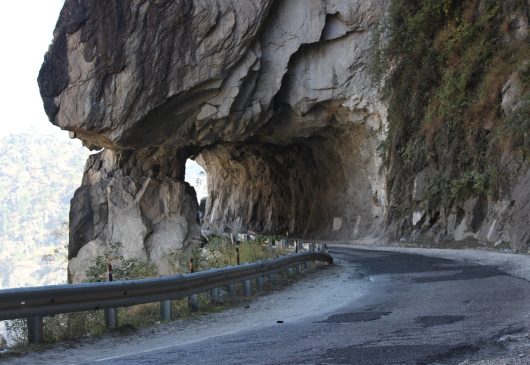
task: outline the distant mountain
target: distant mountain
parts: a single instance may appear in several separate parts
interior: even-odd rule
[[[80,141],[49,135],[16,134],[0,138],[0,288],[55,283],[63,283],[66,279],[66,247],[68,239],[68,220],[69,202],[75,190],[79,185],[88,151],[82,147]]]

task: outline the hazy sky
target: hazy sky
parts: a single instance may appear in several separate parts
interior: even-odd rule
[[[25,132],[34,133],[53,133],[61,130],[49,123],[44,111],[37,84],[37,76],[45,53],[52,39],[54,27],[64,0],[14,0],[12,1],[2,1],[2,10],[0,14],[0,45],[1,49],[0,64],[0,136],[15,133]],[[68,136],[67,132],[62,131],[61,135]]]
[[[68,133],[52,125],[48,120],[44,110],[37,83],[37,78],[44,55],[52,41],[54,28],[64,0],[12,0],[2,2],[2,10],[0,14],[0,46],[2,50],[0,61],[0,137],[13,133],[50,134],[55,134],[60,138],[69,138]],[[187,180],[194,183],[198,176],[204,181],[204,175],[200,175],[202,168],[192,161],[188,161]],[[205,181],[197,189],[200,197],[206,194]]]

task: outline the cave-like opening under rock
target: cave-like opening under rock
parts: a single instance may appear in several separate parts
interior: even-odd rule
[[[257,139],[251,139],[245,142],[223,143],[202,150],[196,160],[207,170],[208,182],[208,196],[204,214],[203,229],[208,231],[231,232],[243,232],[249,230],[260,233],[283,234],[304,238],[348,239],[368,236],[377,231],[384,219],[385,201],[385,182],[379,171],[380,166],[374,160],[378,143],[372,131],[363,123],[343,128],[331,128],[308,138],[301,138],[285,144],[276,144]]]

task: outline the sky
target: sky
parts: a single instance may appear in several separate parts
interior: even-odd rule
[[[45,54],[52,41],[54,28],[63,4],[65,0],[13,0],[2,2],[2,10],[0,14],[0,43],[2,50],[0,57],[0,137],[18,133],[43,134],[53,134],[60,138],[69,139],[68,132],[61,130],[49,122],[45,113],[37,82],[37,77]],[[189,160],[187,164],[186,180],[192,182],[195,187],[200,198],[206,195],[206,186],[204,170],[193,161]]]
[[[2,49],[0,59],[0,108],[1,112],[0,129],[0,137],[14,133],[42,133],[53,134],[58,133],[68,139],[68,133],[52,125],[48,120],[44,110],[37,83],[37,76],[45,54],[53,38],[53,31],[64,0],[16,0],[12,1],[2,1],[2,10],[0,14],[0,42]]]

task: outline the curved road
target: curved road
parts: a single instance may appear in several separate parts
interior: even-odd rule
[[[333,313],[292,323],[281,323],[258,330],[252,330],[212,338],[191,344],[122,357],[100,362],[99,364],[364,364],[458,364],[467,359],[489,358],[501,351],[498,340],[501,336],[526,330],[530,311],[530,283],[507,274],[493,267],[412,254],[335,248],[330,252],[344,265],[355,265],[363,278],[371,283],[365,295]],[[530,365],[530,358],[525,358],[521,363]]]

